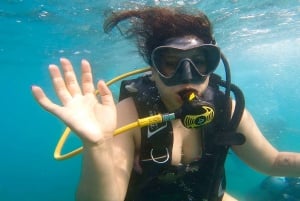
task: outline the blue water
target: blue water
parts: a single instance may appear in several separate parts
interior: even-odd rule
[[[242,88],[245,94],[247,107],[252,113],[265,136],[280,150],[300,151],[299,145],[300,139],[299,109],[300,95],[300,0],[267,0],[245,1],[231,0],[222,1],[216,0],[138,1],[98,0],[49,1],[43,0],[1,0],[0,5],[0,19],[1,23],[0,34],[0,84],[2,92],[1,102],[0,161],[0,200],[9,201],[23,200],[38,201],[51,201],[74,200],[74,195],[80,172],[80,156],[61,162],[55,161],[52,156],[54,147],[65,126],[57,119],[40,108],[32,98],[30,90],[31,85],[38,84],[45,88],[51,98],[56,99],[50,83],[47,68],[50,63],[58,64],[60,56],[72,59],[77,71],[81,59],[86,58],[93,64],[95,78],[108,80],[121,73],[145,66],[144,62],[137,56],[136,51],[131,42],[125,40],[115,31],[108,35],[102,32],[103,10],[112,7],[116,8],[138,4],[155,4],[176,5],[189,4],[205,11],[214,24],[216,40],[230,62],[232,70],[232,80]],[[228,175],[228,191],[242,200],[254,191],[265,176],[249,168],[231,153],[226,164]],[[69,142],[67,150],[80,144],[74,135]],[[116,94],[119,88],[113,85],[112,89]]]

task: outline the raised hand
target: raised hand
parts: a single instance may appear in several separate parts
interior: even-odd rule
[[[49,65],[49,70],[56,93],[62,104],[62,106],[54,103],[48,98],[40,87],[36,86],[32,86],[32,91],[35,98],[40,105],[46,110],[55,115],[63,121],[82,139],[84,144],[88,144],[92,145],[101,143],[105,140],[112,137],[113,133],[116,128],[116,109],[111,92],[103,81],[98,82],[98,88],[100,99],[95,95],[95,90],[91,68],[89,63],[85,60],[82,61],[82,70],[81,87],[79,85],[74,71],[72,65],[68,59],[60,59],[63,71],[63,75],[62,75],[58,66],[54,65]]]

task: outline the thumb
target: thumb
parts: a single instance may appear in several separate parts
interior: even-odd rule
[[[34,97],[39,104],[46,110],[52,113],[57,115],[56,113],[59,107],[59,106],[55,104],[46,96],[44,92],[40,87],[36,86],[32,86],[32,92]]]

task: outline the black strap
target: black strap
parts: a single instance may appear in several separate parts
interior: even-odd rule
[[[219,145],[221,149],[224,149],[220,153],[214,167],[213,168],[216,175],[222,176],[222,172],[224,172],[224,167],[227,156],[228,150],[231,145],[242,145],[246,140],[243,134],[235,132],[239,124],[243,114],[245,105],[245,102],[243,94],[240,89],[236,86],[230,83],[230,89],[233,93],[235,97],[236,103],[234,110],[232,118],[230,118],[231,114],[231,101],[230,97],[225,97],[230,101],[227,101],[228,107],[227,105],[226,109],[223,121],[227,124],[223,124],[216,137],[215,141],[216,145]],[[209,193],[208,197],[208,201],[214,201],[219,198],[218,193],[220,181],[214,180],[208,185],[210,185],[209,189],[212,189],[207,193]],[[227,87],[227,83],[220,78],[220,76],[214,74],[210,77],[212,82],[223,87]]]

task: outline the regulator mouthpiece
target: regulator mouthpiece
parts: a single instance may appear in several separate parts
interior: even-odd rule
[[[194,91],[186,91],[179,94],[181,95],[181,96],[184,101],[184,103],[180,110],[176,113],[177,115],[181,120],[183,125],[187,128],[198,128],[203,126],[209,123],[213,120],[215,112],[213,105],[207,102],[202,100],[198,97]]]

